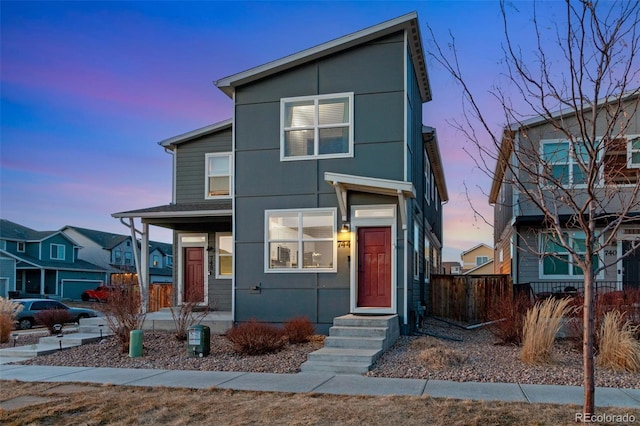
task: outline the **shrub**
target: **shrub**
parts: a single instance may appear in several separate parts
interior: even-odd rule
[[[503,344],[521,345],[522,341],[524,324],[526,311],[532,307],[532,303],[529,297],[523,294],[519,294],[514,296],[508,294],[501,297],[490,309],[488,315],[488,320],[493,322],[486,328]]]
[[[226,338],[232,342],[234,350],[240,353],[248,355],[257,355],[275,352],[280,350],[286,344],[287,338],[283,330],[274,326],[258,322],[254,319],[244,323],[240,324],[226,332]]]
[[[10,299],[0,297],[0,343],[5,343],[9,341],[11,332],[15,321],[16,315],[23,309],[23,305]]]
[[[599,347],[599,351],[596,357],[597,364],[603,367],[621,371],[636,372],[640,371],[640,341],[636,340],[634,336],[640,326],[634,326],[628,321],[624,320],[624,315],[618,311],[613,311],[605,314],[601,327],[598,332]]]
[[[189,327],[195,324],[199,324],[207,315],[210,311],[209,305],[204,306],[201,310],[198,300],[200,298],[194,291],[190,291],[186,297],[186,301],[177,307],[173,307],[170,309],[176,330],[174,336],[179,341],[183,341],[187,340],[187,331]]]
[[[141,329],[145,319],[145,315],[141,310],[141,302],[139,292],[134,290],[135,287],[123,287],[117,291],[113,291],[111,295],[103,306],[102,309],[105,314],[105,319],[110,329],[120,344],[121,353],[127,353],[129,350],[130,331],[134,330]]]
[[[304,343],[309,341],[310,337],[315,334],[315,328],[307,317],[296,317],[284,323],[284,330],[290,344],[295,344]]]
[[[524,362],[533,363],[548,363],[552,361],[552,357],[551,350],[557,334],[562,324],[562,319],[572,312],[571,302],[569,298],[559,299],[550,298],[538,303],[526,312],[523,330],[523,339],[522,348],[520,356]]]
[[[48,329],[50,334],[52,335],[56,333],[54,326],[57,325],[63,325],[72,321],[73,319],[73,315],[65,309],[48,309],[37,312],[34,317],[37,324],[43,325]]]

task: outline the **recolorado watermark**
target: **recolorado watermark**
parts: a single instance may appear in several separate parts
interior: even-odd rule
[[[600,423],[623,424],[632,424],[636,422],[636,418],[634,415],[626,413],[627,414],[601,414],[579,413],[575,413],[575,422],[590,423]]]

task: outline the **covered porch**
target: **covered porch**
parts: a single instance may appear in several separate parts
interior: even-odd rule
[[[134,253],[134,262],[137,270],[145,307],[148,303],[149,277],[149,225],[162,227],[173,230],[174,261],[173,280],[173,306],[179,306],[187,302],[195,302],[199,309],[206,309],[210,311],[201,323],[210,327],[212,331],[222,333],[231,325],[234,317],[233,280],[232,204],[228,201],[196,204],[172,204],[125,212],[115,213],[111,216],[119,219],[130,231],[133,238],[141,241],[141,247],[146,248]],[[147,314],[144,328],[151,330],[170,330],[174,325],[170,308]]]

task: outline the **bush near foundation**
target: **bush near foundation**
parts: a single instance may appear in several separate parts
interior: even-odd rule
[[[508,294],[501,297],[491,308],[488,314],[488,320],[493,322],[486,328],[503,344],[520,345],[522,342],[524,325],[526,312],[531,308],[533,304],[531,300],[527,295],[520,294],[513,296]]]
[[[6,343],[9,341],[11,332],[13,328],[16,316],[23,308],[23,305],[10,299],[0,297],[0,343]]]
[[[56,333],[54,326],[57,325],[62,325],[73,321],[73,315],[66,310],[62,309],[47,309],[36,313],[34,317],[36,324],[44,325],[48,329],[50,334],[52,335]]]
[[[294,344],[307,343],[315,333],[315,328],[307,317],[296,317],[284,323],[284,330],[290,344]]]
[[[232,342],[234,350],[239,353],[247,355],[258,355],[276,352],[283,348],[288,340],[284,330],[274,326],[256,321],[257,320],[253,319],[247,322],[242,323],[230,329],[226,333],[226,338]]]

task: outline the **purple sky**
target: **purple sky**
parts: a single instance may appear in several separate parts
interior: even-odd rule
[[[15,2],[1,1],[1,65],[0,216],[38,230],[53,230],[71,225],[124,234],[128,232],[110,213],[164,204],[171,202],[171,159],[156,142],[231,117],[231,100],[213,85],[213,81],[413,11],[418,12],[424,46],[428,52],[433,47],[427,25],[431,26],[439,42],[446,47],[450,31],[454,35],[467,75],[481,99],[498,80],[501,60],[502,25],[497,1],[398,2]],[[485,193],[489,191],[489,180],[462,149],[467,146],[463,136],[446,122],[461,117],[461,90],[432,58],[427,59],[434,100],[424,106],[423,123],[437,129],[450,199],[444,208],[444,260],[459,260],[460,252],[482,242],[492,245],[492,228],[475,219],[466,199],[464,183],[470,188],[475,208],[492,217]],[[150,239],[170,242],[170,231],[152,226]],[[515,20],[529,21],[519,2],[509,6]],[[492,123],[498,132],[504,120],[498,113]]]

